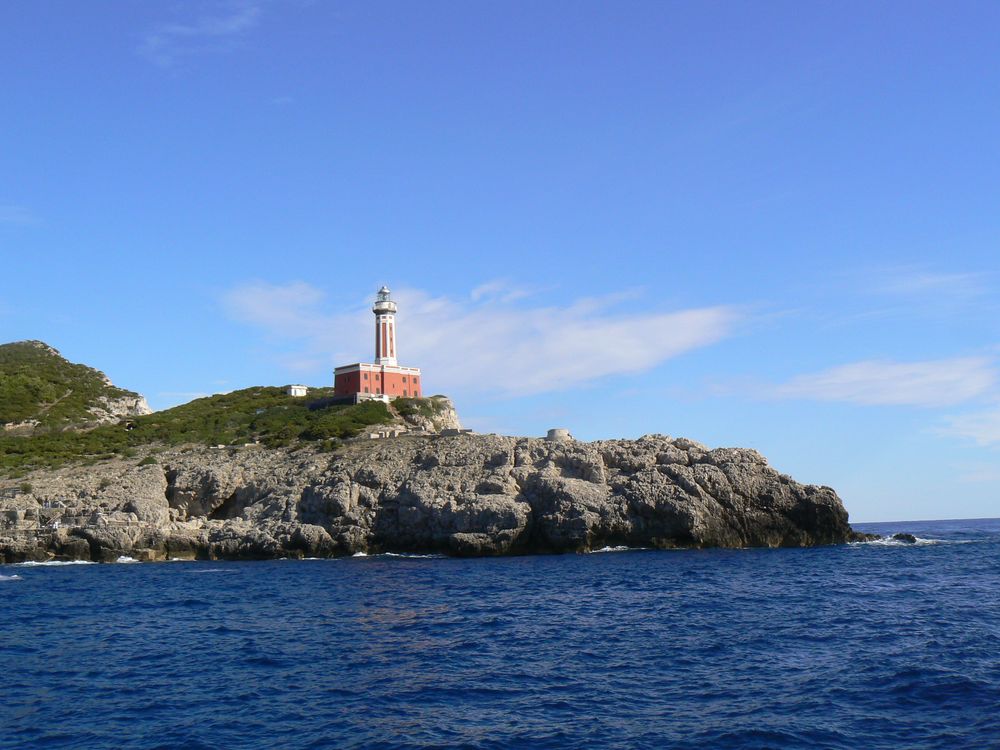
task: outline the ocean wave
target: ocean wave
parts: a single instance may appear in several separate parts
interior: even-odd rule
[[[116,563],[123,564],[134,563],[138,563],[139,561],[132,557],[126,555],[122,555],[117,558]]]
[[[638,551],[648,549],[643,547],[631,547],[623,545],[616,546],[606,546],[602,548],[591,550],[587,553],[590,554],[616,552]]]
[[[357,552],[349,556],[353,558],[362,558],[381,559],[390,558],[413,559],[445,559],[447,555],[436,553],[403,553],[387,552],[375,553]],[[319,558],[304,558],[307,559],[321,559]],[[335,558],[326,558],[329,559],[337,559]]]
[[[409,558],[410,559],[442,559],[446,557],[444,554],[431,554],[409,553],[396,553],[388,552],[375,556],[380,557]]]
[[[915,537],[916,542],[910,542],[890,537],[882,537],[878,539],[854,542],[848,542],[849,546],[870,546],[911,547],[944,544],[968,543],[968,540],[958,541],[954,541]]]
[[[63,566],[76,565],[89,565],[98,564],[91,561],[81,560],[73,560],[67,561],[51,560],[49,561],[28,561],[15,564],[19,566],[30,567]]]
[[[5,581],[22,580],[21,576],[16,574],[9,576],[4,575],[0,574],[0,581]]]

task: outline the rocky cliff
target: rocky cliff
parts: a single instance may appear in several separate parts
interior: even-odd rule
[[[831,488],[802,485],[769,467],[757,451],[731,448],[711,449],[693,441],[659,436],[589,443],[461,434],[408,436],[351,442],[330,453],[311,448],[173,449],[146,459],[118,459],[94,466],[35,473],[24,479],[0,481],[0,558],[8,562],[60,558],[111,561],[123,555],[139,559],[319,557],[388,551],[481,555],[584,551],[615,545],[664,548],[677,547],[801,546],[840,543],[856,538],[840,499]]]

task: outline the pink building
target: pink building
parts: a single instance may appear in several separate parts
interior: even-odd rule
[[[376,398],[385,400],[400,397],[419,397],[422,393],[420,369],[399,366],[396,357],[396,331],[395,318],[397,306],[390,296],[390,290],[384,286],[379,290],[373,309],[375,316],[375,360],[374,364],[358,363],[337,367],[334,372],[335,397],[354,396],[357,401]]]

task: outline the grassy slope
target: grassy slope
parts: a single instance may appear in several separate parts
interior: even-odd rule
[[[102,373],[84,365],[70,363],[41,342],[17,342],[0,345],[0,424],[38,419],[41,428],[59,429],[88,422],[93,418],[87,408],[98,403],[99,396],[114,398],[139,395],[107,384]]]
[[[327,402],[333,389],[312,390],[307,398],[288,397],[282,388],[258,387],[200,399],[160,412],[132,419],[135,428],[129,431],[120,425],[108,425],[84,432],[55,432],[26,437],[0,437],[0,476],[17,477],[34,468],[53,468],[70,463],[94,461],[121,456],[135,456],[142,447],[194,444],[207,445],[240,445],[258,440],[269,448],[307,442],[333,448],[339,439],[355,436],[371,425],[393,422],[394,416],[383,402],[369,402],[356,405],[332,405]],[[410,411],[430,416],[442,408],[432,399],[399,399],[393,403],[402,412]]]
[[[107,385],[101,373],[89,367],[68,362],[41,342],[19,342],[0,346],[0,423],[39,419],[40,426],[31,437],[5,435],[0,430],[0,476],[18,476],[37,468],[54,468],[67,464],[136,455],[142,447],[192,444],[209,445],[238,445],[256,441],[273,448],[300,442],[314,442],[330,447],[338,440],[357,435],[368,426],[392,422],[395,416],[381,401],[353,405],[330,405],[333,389],[313,389],[307,398],[288,397],[281,387],[257,387],[204,398],[154,414],[131,418],[132,431],[121,425],[106,425],[87,430],[66,429],[89,422],[87,407],[103,394],[112,397],[137,394]],[[443,407],[434,399],[398,399],[393,405],[399,415],[416,414],[432,417]]]

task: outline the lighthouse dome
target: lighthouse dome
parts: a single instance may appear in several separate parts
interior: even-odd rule
[[[383,285],[377,294],[373,308],[373,312],[377,315],[395,314],[397,307],[396,303],[391,299],[389,287]]]

